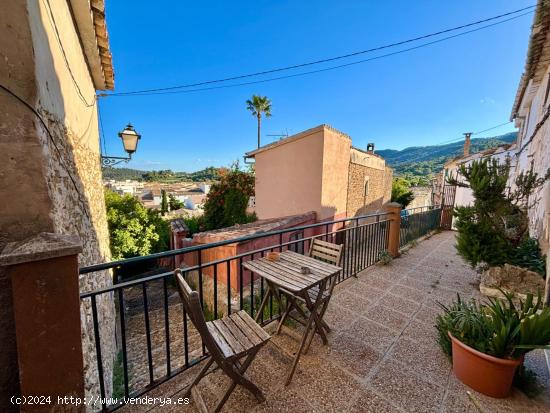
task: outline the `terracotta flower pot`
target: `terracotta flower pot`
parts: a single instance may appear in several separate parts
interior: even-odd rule
[[[452,349],[453,371],[457,378],[476,391],[491,397],[499,398],[503,398],[509,395],[515,373],[517,367],[523,363],[523,356],[519,359],[502,359],[491,356],[478,351],[466,345],[448,333],[452,343]]]

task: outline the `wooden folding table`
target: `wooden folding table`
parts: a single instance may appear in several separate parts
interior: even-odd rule
[[[319,315],[323,313],[320,308],[330,299],[330,289],[327,288],[329,281],[340,272],[342,268],[313,258],[290,251],[284,251],[279,254],[278,260],[272,261],[264,257],[244,262],[243,267],[257,274],[266,280],[267,289],[259,309],[256,315],[256,322],[261,315],[271,295],[279,302],[279,307],[282,311],[281,292],[294,299],[298,297],[304,300],[309,311],[309,316],[300,310],[299,305],[295,306],[306,319],[305,328],[298,352],[297,352],[287,378],[286,385],[290,383],[310,332],[313,336],[317,332],[321,337],[324,344],[328,343],[326,336],[328,328]],[[279,331],[287,312],[281,318],[277,331]],[[303,266],[309,268],[309,274],[302,273]]]

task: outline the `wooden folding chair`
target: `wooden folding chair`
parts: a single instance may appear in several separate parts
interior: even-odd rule
[[[339,245],[331,243],[316,238],[311,241],[308,256],[334,265],[339,266],[343,249],[343,245]],[[327,333],[331,331],[327,323],[322,319],[328,307],[329,301],[336,283],[338,275],[334,275],[329,281],[328,287],[323,294],[318,315],[321,325],[312,330],[311,336],[308,339],[304,352],[307,353],[315,333],[320,328],[325,329]],[[292,309],[296,309],[304,318],[305,314],[297,302],[299,300],[307,305],[307,302],[301,298],[285,292],[287,299],[287,307],[282,317],[277,330],[278,334],[282,325],[290,313]],[[316,287],[308,290],[309,302],[315,303],[320,289]],[[320,334],[324,341],[325,341],[324,334]]]
[[[271,338],[245,311],[239,311],[221,319],[207,322],[205,320],[200,301],[199,294],[191,289],[185,280],[180,270],[174,272],[183,305],[193,324],[199,333],[210,355],[209,360],[192,382],[186,395],[191,394],[199,411],[208,413],[208,409],[198,389],[197,385],[214,362],[231,380],[231,384],[223,396],[218,402],[213,412],[215,413],[220,411],[238,383],[250,391],[260,403],[265,399],[260,389],[243,375],[244,374],[261,347]],[[240,361],[244,357],[244,361]]]

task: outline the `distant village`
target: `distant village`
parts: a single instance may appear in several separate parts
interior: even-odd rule
[[[130,195],[134,197],[144,206],[149,209],[160,209],[162,200],[162,191],[166,191],[166,196],[174,199],[183,205],[183,208],[169,211],[169,215],[185,215],[192,216],[201,215],[203,210],[203,206],[211,186],[211,183],[192,182],[168,183],[150,182],[142,182],[135,180],[129,180],[119,181],[111,179],[103,182],[105,188],[123,195]]]

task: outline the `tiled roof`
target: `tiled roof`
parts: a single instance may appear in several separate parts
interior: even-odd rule
[[[170,220],[170,225],[172,232],[176,233],[183,232],[188,232],[188,228],[183,219],[179,218],[171,221]]]
[[[511,116],[511,121],[517,117],[523,98],[531,80],[536,84],[541,81],[545,74],[545,70],[550,61],[550,42],[547,38],[549,34],[550,24],[550,2],[547,0],[538,0],[537,6],[531,31],[527,55],[524,71],[521,77],[518,89],[513,106]]]
[[[105,5],[104,0],[91,0],[91,7],[93,15],[93,19],[98,48],[105,81],[105,87],[110,90],[114,89],[114,73],[112,61],[112,55],[110,51],[109,40],[105,17]]]

